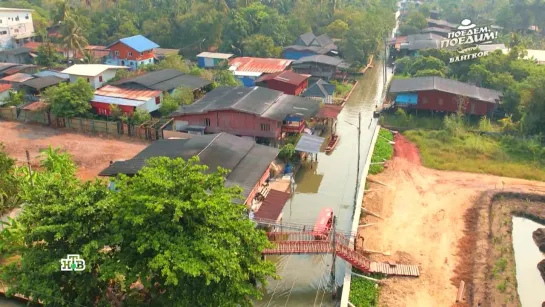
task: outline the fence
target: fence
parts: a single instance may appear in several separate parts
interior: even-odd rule
[[[153,120],[140,125],[133,125],[116,121],[108,121],[92,119],[78,118],[68,118],[56,117],[48,111],[41,111],[25,110],[14,107],[5,107],[0,109],[0,119],[11,120],[16,120],[26,122],[32,122],[50,126],[54,128],[65,128],[82,133],[90,133],[105,134],[115,136],[119,136],[123,135],[137,138],[145,140],[157,140],[163,138],[163,131],[168,124],[171,124],[172,120]]]

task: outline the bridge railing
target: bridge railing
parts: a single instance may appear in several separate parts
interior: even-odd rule
[[[304,232],[271,232],[267,233],[267,236],[270,242],[287,242],[289,241],[294,242],[330,242],[330,239],[326,236],[318,236],[318,234],[310,231]]]

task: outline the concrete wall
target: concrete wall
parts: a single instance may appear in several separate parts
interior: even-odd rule
[[[115,76],[117,69],[108,69],[101,74],[93,77],[83,76],[74,75],[70,75],[70,82],[72,83],[76,82],[78,78],[81,78],[88,81],[91,85],[93,88],[97,89],[103,86],[104,84]],[[102,77],[102,81],[100,81],[100,77]]]
[[[34,28],[32,19],[32,15],[30,11],[27,12],[23,11],[15,10],[13,11],[4,11],[0,12],[0,50],[8,48],[13,48],[22,45],[23,39],[20,40],[19,44],[17,44],[17,40],[12,37],[14,36],[34,33]]]

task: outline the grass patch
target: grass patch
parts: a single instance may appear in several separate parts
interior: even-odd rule
[[[357,307],[371,307],[378,306],[379,289],[373,281],[372,281],[357,277],[352,277],[350,293],[349,297],[349,301]]]
[[[380,128],[379,135],[376,142],[373,154],[371,159],[371,163],[376,162],[383,162],[384,160],[388,160],[392,158],[393,152],[393,146],[388,142],[393,141],[393,135],[390,131],[386,129]],[[371,164],[369,170],[369,174],[378,174],[384,170],[384,166],[381,164]]]
[[[444,128],[443,118],[439,116],[432,117],[422,116],[414,116],[410,114],[406,114],[405,112],[396,112],[397,113],[383,114],[380,119],[380,124],[383,125],[392,127],[412,129],[424,129],[439,130]],[[404,110],[398,109],[402,111]]]
[[[334,97],[343,98],[349,93],[352,88],[353,88],[354,84],[350,83],[343,83],[336,81],[332,81],[329,83],[336,85],[335,94],[334,92]]]
[[[413,130],[407,131],[403,134],[418,146],[424,166],[441,170],[451,170],[478,173],[484,173],[501,176],[545,181],[545,149],[536,140],[510,136],[493,136],[481,135],[465,131],[461,128],[456,130],[443,130],[435,131]]]

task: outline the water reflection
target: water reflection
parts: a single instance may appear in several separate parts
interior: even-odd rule
[[[537,264],[545,257],[539,250],[532,237],[532,233],[536,230],[545,226],[525,218],[519,217],[512,217],[513,229],[512,233],[514,254],[516,266],[517,289],[519,296],[520,302],[522,306],[541,306],[545,299],[545,283],[537,268]]]

